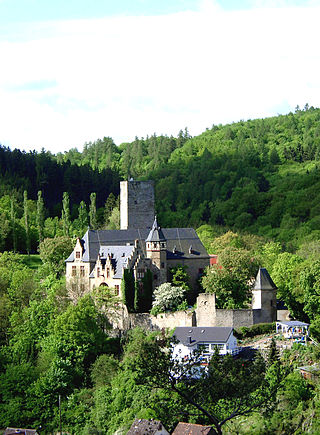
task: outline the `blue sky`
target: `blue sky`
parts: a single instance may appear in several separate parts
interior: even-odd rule
[[[320,14],[320,0],[125,0],[0,0],[0,56],[1,60],[0,83],[0,143],[25,150],[46,148],[54,153],[76,147],[81,150],[84,143],[106,136],[111,136],[116,144],[155,133],[177,135],[179,130],[187,126],[192,135],[196,135],[215,124],[275,115],[293,110],[297,104],[320,106],[320,54],[318,48],[318,18]]]

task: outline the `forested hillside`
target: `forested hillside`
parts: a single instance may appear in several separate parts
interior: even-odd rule
[[[90,192],[96,192],[97,208],[102,208],[111,192],[116,197],[119,191],[119,180],[130,176],[143,179],[154,179],[156,184],[157,213],[162,226],[192,226],[196,228],[205,223],[215,226],[254,233],[270,239],[279,240],[288,250],[295,251],[304,241],[317,239],[320,233],[319,202],[320,173],[319,169],[320,149],[320,110],[306,105],[305,109],[272,118],[244,121],[228,125],[213,126],[197,137],[190,137],[187,129],[180,131],[177,137],[158,136],[136,139],[131,143],[125,143],[117,147],[111,138],[107,137],[85,144],[82,152],[74,149],[56,156],[44,151],[40,153],[25,153],[0,147],[0,195],[12,194],[22,206],[23,191],[27,190],[28,199],[36,200],[38,190],[42,191],[47,217],[61,216],[63,191],[69,193],[72,219],[76,219],[80,202],[84,201],[88,207]],[[100,225],[104,225],[104,220],[100,218]]]
[[[190,137],[187,129],[179,132],[177,138],[155,135],[116,146],[108,136],[85,145],[82,152],[75,149],[56,156],[44,151],[27,153],[0,147],[0,426],[42,427],[41,433],[53,433],[60,425],[59,402],[60,395],[63,430],[73,434],[112,434],[121,428],[125,433],[135,418],[159,418],[171,431],[179,420],[212,425],[210,419],[168,386],[168,351],[160,352],[158,347],[168,344],[166,335],[146,334],[137,328],[119,340],[109,328],[115,305],[120,302],[109,287],[102,286],[73,303],[66,289],[63,263],[74,245],[74,237],[83,235],[87,228],[116,228],[119,224],[119,180],[132,177],[155,180],[158,220],[162,226],[194,226],[210,253],[218,253],[219,263],[206,271],[197,291],[215,292],[217,306],[221,308],[246,308],[250,302],[249,282],[255,277],[259,266],[266,267],[278,288],[277,297],[285,303],[294,317],[309,322],[312,337],[320,342],[320,192],[320,110],[306,107],[288,115],[212,127],[197,137]],[[319,346],[303,346],[296,344],[280,356],[272,345],[265,363],[259,356],[252,361],[215,358],[209,391],[207,379],[189,383],[179,382],[182,393],[188,396],[191,390],[222,421],[227,421],[236,406],[249,404],[245,413],[224,426],[227,433],[257,434],[274,433],[284,434],[319,433],[319,382],[309,382],[302,378],[296,368],[303,365],[319,364]],[[187,271],[178,267],[172,285],[187,285]],[[39,251],[41,256],[19,255]],[[188,308],[185,299],[178,307]]]

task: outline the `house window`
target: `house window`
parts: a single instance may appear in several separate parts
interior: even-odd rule
[[[72,266],[72,276],[76,276],[77,272],[76,271],[76,266]]]
[[[85,276],[85,267],[84,266],[80,266],[80,276],[83,277]]]
[[[118,296],[119,296],[119,285],[115,285],[115,295]]]
[[[204,352],[207,353],[209,352],[209,344],[207,343],[203,343],[199,344],[199,349]]]
[[[98,267],[97,270],[97,277],[100,277],[100,267]]]
[[[157,248],[157,243],[154,242],[153,245],[154,248]]]
[[[80,284],[80,288],[81,292],[84,292],[85,290],[85,285],[84,284]]]
[[[81,256],[79,251],[76,251],[76,259],[80,259]]]
[[[140,279],[144,277],[144,273],[145,273],[144,269],[138,269],[137,274],[137,278]]]

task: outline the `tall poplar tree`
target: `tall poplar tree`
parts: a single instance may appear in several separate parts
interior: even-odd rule
[[[71,223],[70,216],[70,203],[68,191],[63,193],[63,198],[62,204],[63,206],[62,213],[63,227],[65,237],[70,235],[70,227]]]
[[[97,225],[96,208],[96,193],[92,192],[90,196],[90,203],[89,214],[90,224],[90,228],[94,230],[97,229]]]
[[[30,253],[30,236],[29,217],[28,202],[27,191],[24,191],[24,221],[26,237],[26,249],[28,256]]]
[[[85,231],[86,231],[88,224],[88,215],[86,205],[84,201],[81,201],[78,211],[79,229],[81,233],[82,236]]]
[[[13,196],[11,199],[11,223],[12,237],[12,241],[13,251],[16,252],[17,248],[17,243],[16,224],[16,220],[15,199]]]
[[[42,191],[38,191],[37,210],[37,226],[38,230],[39,242],[40,243],[43,241],[44,237],[44,224],[45,218],[44,203],[42,195]]]

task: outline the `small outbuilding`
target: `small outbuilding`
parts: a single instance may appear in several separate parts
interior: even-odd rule
[[[309,334],[309,324],[301,321],[294,320],[292,321],[277,321],[276,324],[276,333],[281,333],[285,338],[292,339],[300,339],[303,337],[307,337]]]

